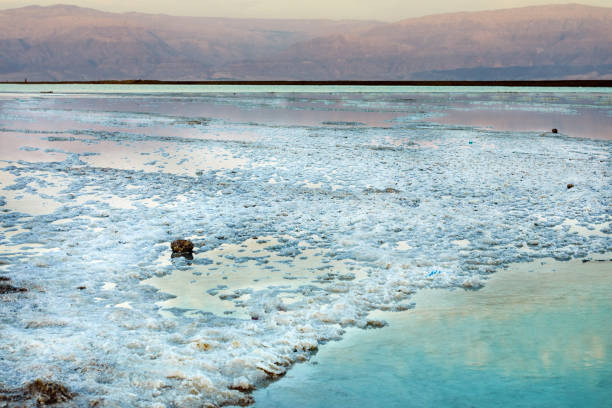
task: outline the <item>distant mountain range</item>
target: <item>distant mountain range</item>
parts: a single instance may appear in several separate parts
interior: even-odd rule
[[[0,81],[46,81],[122,79],[193,80],[228,79],[256,80],[502,80],[549,79],[612,79],[612,8],[567,4],[490,11],[443,14],[386,23],[371,21],[358,21],[203,18],[134,13],[117,14],[72,6],[28,7],[0,11]]]

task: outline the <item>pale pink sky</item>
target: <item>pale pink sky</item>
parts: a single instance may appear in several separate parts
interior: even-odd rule
[[[0,9],[14,8],[30,5],[50,5],[59,3],[75,5],[116,12],[136,11],[140,12],[198,16],[258,18],[318,18],[341,19],[373,19],[387,21],[395,21],[405,18],[448,12],[482,10],[519,7],[533,5],[552,4],[551,0],[434,0],[418,1],[396,0],[172,0],[81,0],[77,1],[65,0],[42,0],[34,1],[12,0],[0,0]],[[578,1],[582,4],[611,7],[611,0]]]

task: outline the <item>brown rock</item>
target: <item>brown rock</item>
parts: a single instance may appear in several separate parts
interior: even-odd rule
[[[182,254],[189,254],[193,252],[194,245],[191,241],[182,239],[178,239],[180,240],[176,240],[171,243],[171,248],[173,253]]]
[[[255,400],[254,399],[251,395],[242,395],[242,396],[222,402],[220,405],[221,407],[230,406],[237,406],[246,407],[250,405],[254,404]]]
[[[386,326],[387,324],[386,322],[377,320],[368,320],[366,323],[365,327],[366,329],[371,328],[373,329],[378,328],[382,328]]]
[[[38,379],[24,387],[26,391],[36,399],[38,405],[47,405],[67,401],[72,399],[73,395],[64,385],[57,383]]]
[[[28,290],[25,288],[15,287],[9,284],[0,284],[0,294],[14,293],[17,292],[25,292]]]
[[[248,393],[253,391],[254,389],[255,391],[255,386],[252,384],[247,384],[245,385],[232,385],[228,387],[230,390],[234,390],[239,391],[244,393]]]
[[[65,386],[59,383],[39,379],[36,380],[20,388],[14,389],[0,389],[0,401],[5,401],[14,403],[19,402],[18,405],[9,404],[5,406],[23,406],[23,402],[27,401],[31,401],[37,406],[43,406],[50,405],[71,400],[75,396]]]

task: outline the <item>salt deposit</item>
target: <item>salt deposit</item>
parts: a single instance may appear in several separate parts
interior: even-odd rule
[[[402,310],[412,307],[410,295],[423,287],[479,289],[490,274],[508,264],[546,257],[564,260],[610,250],[610,184],[611,142],[532,132],[504,132],[426,122],[426,112],[447,110],[462,94],[415,95],[299,94],[299,106],[293,106],[286,95],[259,94],[244,95],[154,95],[6,96],[0,111],[0,144],[7,137],[19,156],[1,153],[0,185],[0,273],[29,291],[0,295],[0,359],[3,365],[1,383],[14,390],[39,378],[63,384],[73,393],[76,406],[170,406],[193,407],[252,403],[249,391],[281,376],[327,341],[339,339],[347,326],[374,327],[367,317],[372,310]],[[308,111],[308,123],[274,124],[216,118],[203,108],[205,102],[244,111],[261,109],[269,116]],[[194,259],[170,258],[170,241],[187,237],[195,244]],[[573,116],[575,99],[539,99],[537,110],[547,107]],[[582,94],[580,102],[609,107],[609,96]],[[367,126],[371,111],[379,121],[381,111],[398,118],[381,126]],[[312,125],[313,112],[326,118]],[[255,136],[223,139],[220,134]],[[597,233],[583,234],[578,226]]]

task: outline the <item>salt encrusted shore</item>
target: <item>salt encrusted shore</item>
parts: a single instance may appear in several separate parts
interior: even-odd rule
[[[0,273],[14,287],[28,290],[0,294],[0,355],[4,368],[2,389],[16,390],[40,379],[66,386],[75,406],[214,406],[252,403],[251,390],[283,376],[294,363],[308,359],[323,343],[340,338],[347,327],[372,327],[380,324],[367,316],[373,310],[403,310],[412,307],[411,295],[422,288],[481,288],[490,274],[510,264],[546,257],[567,260],[610,250],[610,178],[611,142],[573,138],[561,133],[492,131],[426,122],[429,111],[459,99],[461,95],[196,95],[12,96],[0,100],[3,144],[0,197],[2,230]],[[193,282],[219,272],[221,280],[250,272],[240,264],[268,270],[272,285],[244,281],[200,296],[236,295],[227,299],[242,316],[163,308],[158,304],[175,296],[141,282],[178,271],[194,271]],[[204,115],[210,105],[246,111],[334,113],[339,118],[321,120],[336,124],[290,125],[233,121]],[[586,94],[580,99],[531,95],[541,109],[570,109],[577,103],[600,109],[606,97]],[[399,117],[383,126],[353,126],[342,111],[356,111],[366,118],[369,112],[383,110]],[[195,243],[194,260],[171,257],[170,242],[180,237]],[[225,249],[224,245],[237,245],[236,251],[212,263],[206,252]],[[271,236],[275,244],[262,243],[262,252],[250,251],[247,243]],[[291,266],[316,258],[316,264],[299,269]],[[576,231],[579,226],[594,232],[590,237]],[[336,273],[341,262],[347,273]]]

